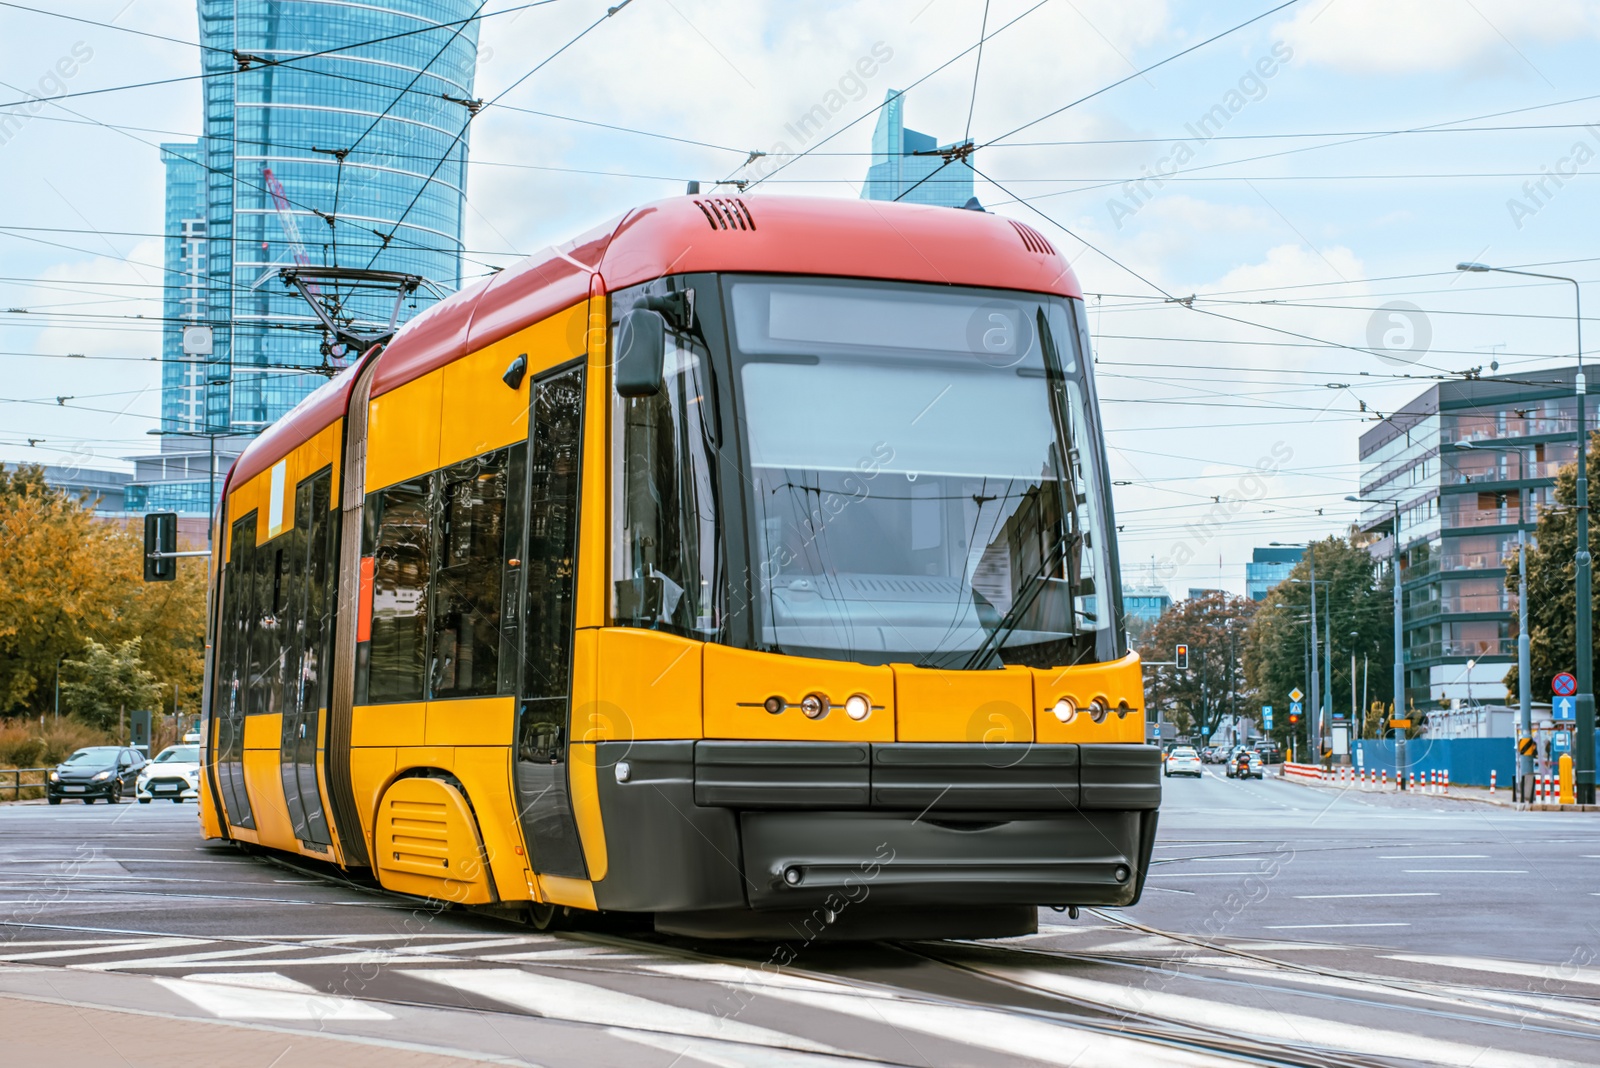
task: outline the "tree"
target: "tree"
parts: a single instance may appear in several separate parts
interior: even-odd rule
[[[1219,591],[1173,603],[1150,628],[1137,648],[1146,661],[1171,661],[1177,643],[1188,644],[1188,668],[1155,667],[1146,672],[1147,701],[1152,710],[1157,710],[1184,735],[1196,730],[1208,736],[1222,717],[1236,710],[1242,715],[1253,710],[1239,658],[1245,647],[1245,630],[1257,607],[1256,602]]]
[[[1332,637],[1332,677],[1322,679],[1325,703],[1335,712],[1349,709],[1352,692],[1361,694],[1364,655],[1370,701],[1390,699],[1393,656],[1393,609],[1391,577],[1364,545],[1352,538],[1329,538],[1308,547],[1308,555],[1314,555],[1317,585],[1319,651],[1324,650],[1328,630]],[[1283,582],[1270,591],[1252,621],[1244,643],[1244,668],[1250,685],[1263,702],[1275,706],[1274,738],[1284,744],[1289,736],[1288,713],[1289,693],[1298,687],[1305,695],[1302,731],[1312,719],[1310,673],[1307,661],[1310,645],[1310,560],[1302,559]],[[1355,676],[1351,675],[1351,650],[1356,653]]]
[[[1544,509],[1539,516],[1527,563],[1529,608],[1530,669],[1535,682],[1547,681],[1557,673],[1576,669],[1576,462],[1562,467],[1556,477],[1555,494],[1556,507]],[[1518,551],[1512,551],[1506,562],[1506,587],[1513,595],[1513,603],[1518,590]],[[1588,456],[1589,470],[1595,473],[1600,453],[1592,436]],[[1520,688],[1515,665],[1505,679],[1508,692],[1516,694]],[[1594,603],[1600,604],[1600,581],[1591,568],[1591,579],[1596,579]],[[1591,519],[1591,543],[1597,532]],[[1590,500],[1596,499],[1591,485]]]
[[[107,729],[117,726],[125,710],[145,709],[157,711],[162,690],[152,673],[146,669],[141,658],[142,639],[135,637],[112,648],[89,639],[83,660],[67,660],[63,665],[62,698],[64,706],[79,719],[92,726]]]
[[[180,566],[176,582],[147,584],[142,581],[142,533],[131,524],[104,521],[83,501],[45,484],[41,468],[27,465],[0,474],[0,635],[0,715],[44,711],[51,707],[58,663],[81,654],[91,640],[110,646],[141,636],[143,665],[161,682],[177,686],[181,703],[197,710],[204,649],[205,568],[200,560]]]

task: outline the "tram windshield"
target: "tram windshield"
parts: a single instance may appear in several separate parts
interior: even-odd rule
[[[764,648],[796,655],[953,668],[1063,665],[1116,655],[1115,596],[1110,575],[1099,441],[1075,316],[1066,299],[1004,291],[839,280],[735,278],[726,280],[749,472],[746,486],[759,641]]]

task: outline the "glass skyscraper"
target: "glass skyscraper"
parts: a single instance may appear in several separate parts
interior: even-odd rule
[[[973,169],[962,159],[945,166],[940,152],[954,149],[954,144],[939,146],[933,136],[906,129],[904,125],[904,93],[891,89],[879,114],[872,141],[872,162],[862,189],[861,198],[962,208],[974,196]]]
[[[341,365],[311,308],[276,276],[280,268],[293,266],[366,268],[420,275],[447,291],[459,288],[467,156],[477,50],[476,4],[465,0],[376,0],[344,6],[314,0],[199,0],[206,135],[198,145],[164,145],[167,168],[167,263],[161,457],[141,457],[129,507],[204,512],[208,506],[209,435],[218,435],[219,470],[224,470],[248,438],[283,415]],[[338,309],[342,321],[387,322],[394,302],[391,294],[350,297]],[[184,353],[183,326],[210,326],[210,353]],[[402,306],[402,321],[436,298],[422,288]],[[198,454],[200,467],[173,459]]]

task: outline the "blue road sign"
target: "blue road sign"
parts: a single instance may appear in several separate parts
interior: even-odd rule
[[[1270,705],[1263,705],[1261,710],[1262,712],[1262,721],[1263,729],[1267,730],[1271,730],[1273,726],[1273,707]]]
[[[1552,702],[1553,712],[1555,720],[1575,720],[1575,696],[1555,696]]]
[[[1302,714],[1302,703],[1299,701],[1293,701],[1290,705],[1290,715],[1298,715]]]

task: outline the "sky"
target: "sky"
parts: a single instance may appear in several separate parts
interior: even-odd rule
[[[751,179],[749,193],[858,197],[877,109],[889,90],[906,90],[906,125],[950,143],[971,136],[982,204],[1041,229],[1073,263],[1089,308],[1125,580],[1242,591],[1251,547],[1342,534],[1358,516],[1358,436],[1442,376],[1532,371],[1571,362],[1576,349],[1571,286],[1452,269],[1466,259],[1597,280],[1595,174],[1600,171],[1600,1],[1567,0],[1322,0],[1194,3],[1166,0],[882,0],[854,3],[753,0],[634,0],[550,59],[615,2],[488,0],[481,29],[476,94],[489,100],[548,60],[472,123],[464,276],[478,276],[698,180]],[[0,114],[0,185],[0,459],[130,469],[124,457],[156,449],[159,365],[159,317],[163,174],[156,144],[200,133],[196,9],[182,0],[39,0],[0,4]],[[832,116],[824,134],[796,138],[795,121],[820,105]]]

